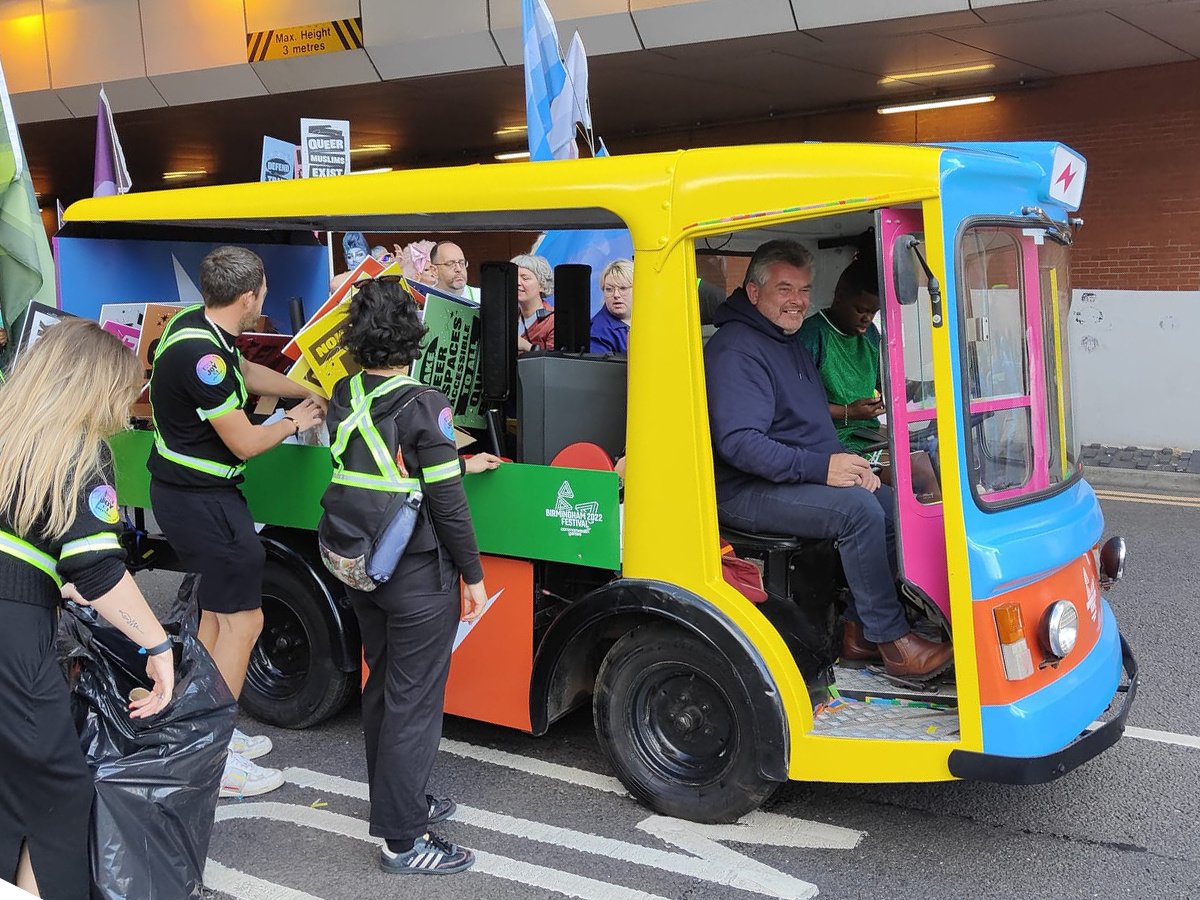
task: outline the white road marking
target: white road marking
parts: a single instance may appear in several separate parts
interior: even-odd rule
[[[1126,737],[1130,737],[1143,740],[1186,747],[1200,750],[1200,736],[1168,732],[1131,726],[1126,726],[1124,733]],[[1106,723],[1098,721],[1092,723],[1091,730],[1098,728]]]
[[[520,883],[582,900],[666,900],[661,896],[567,872],[483,852],[476,852],[476,865],[468,873],[484,874]],[[369,825],[362,820],[332,812],[276,802],[243,802],[217,807],[216,821],[258,818],[308,827],[377,845],[379,840],[369,835]],[[213,865],[218,866],[218,881],[222,875],[225,882],[218,888],[216,881],[210,885],[242,900],[320,900],[309,895],[282,888],[280,894],[254,893],[256,889],[277,887],[209,861],[206,870],[206,883]]]
[[[455,816],[455,821],[484,829],[669,872],[774,898],[792,898],[806,900],[817,895],[816,886],[786,874],[717,843],[703,832],[704,826],[660,816],[652,816],[640,823],[639,828],[660,839],[686,850],[694,856],[658,849],[542,823],[460,805]],[[285,779],[300,786],[362,799],[367,797],[367,785],[305,769],[287,768]],[[799,844],[779,840],[779,828],[759,839],[752,824],[738,832],[737,840],[748,843],[766,843],[787,846],[813,846],[812,840]],[[836,827],[836,849],[851,849],[860,841],[863,833]],[[811,828],[819,823],[804,823]]]
[[[442,739],[439,750],[450,754],[576,785],[625,796],[629,793],[618,779],[576,768],[534,759],[500,750],[470,744],[449,739]]]
[[[207,889],[220,892],[241,900],[321,900],[307,893],[260,879],[208,859],[204,873],[204,882]],[[222,818],[218,808],[217,821]]]

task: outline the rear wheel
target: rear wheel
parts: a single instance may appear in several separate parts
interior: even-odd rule
[[[340,671],[333,661],[330,627],[324,610],[325,600],[318,587],[277,560],[268,558],[263,575],[263,631],[251,655],[240,704],[253,718],[266,723],[294,729],[305,728],[327,719],[343,707],[356,687],[354,674]]]
[[[701,822],[732,822],[761,805],[778,786],[759,775],[754,744],[754,725],[750,701],[729,660],[703,641],[671,626],[647,625],[618,639],[606,656],[597,677],[593,706],[595,725],[600,744],[628,790],[660,813]]]

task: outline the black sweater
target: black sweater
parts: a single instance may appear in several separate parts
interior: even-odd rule
[[[121,530],[111,465],[106,459],[102,473],[84,484],[76,499],[76,512],[73,524],[61,538],[47,539],[37,534],[17,535],[6,512],[0,512],[0,530],[29,544],[56,561],[57,572],[64,582],[73,583],[84,599],[91,601],[103,596],[119,582],[125,573],[125,553],[117,542]],[[38,568],[7,553],[0,553],[0,599],[50,607],[57,606],[61,599],[60,590],[51,578]]]
[[[440,545],[444,547],[467,583],[477,583],[484,577],[473,526],[462,481],[463,471],[453,439],[450,403],[442,392],[423,386],[419,386],[383,395],[372,403],[372,419],[394,458],[398,448],[409,476],[421,478],[426,514],[422,514],[405,553],[435,550]],[[349,379],[343,379],[335,387],[330,401],[327,422],[330,435],[336,435],[339,424],[350,414]],[[363,373],[363,388],[368,393],[385,381],[384,377]],[[363,445],[357,432],[347,445],[347,452],[357,456],[355,444]],[[455,463],[450,468],[451,474],[447,474],[447,463]]]

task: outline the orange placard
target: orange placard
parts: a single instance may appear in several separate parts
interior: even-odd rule
[[[368,255],[339,286],[329,297],[316,313],[310,317],[304,327],[283,347],[281,352],[293,361],[298,361],[302,354],[297,339],[321,318],[336,307],[344,299],[348,297],[354,282],[360,279],[376,277],[386,271],[386,265]]]

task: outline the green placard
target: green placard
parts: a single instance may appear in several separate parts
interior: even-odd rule
[[[615,473],[567,468],[505,463],[497,470],[464,479],[480,550],[486,553],[530,559],[569,563],[613,570],[620,569],[619,482]],[[315,529],[321,514],[320,500],[329,482],[333,467],[327,448],[285,444],[249,461],[242,489],[256,522],[308,530]],[[125,432],[112,439],[119,501],[124,505],[149,508],[149,475],[145,467],[153,439],[149,431]]]

